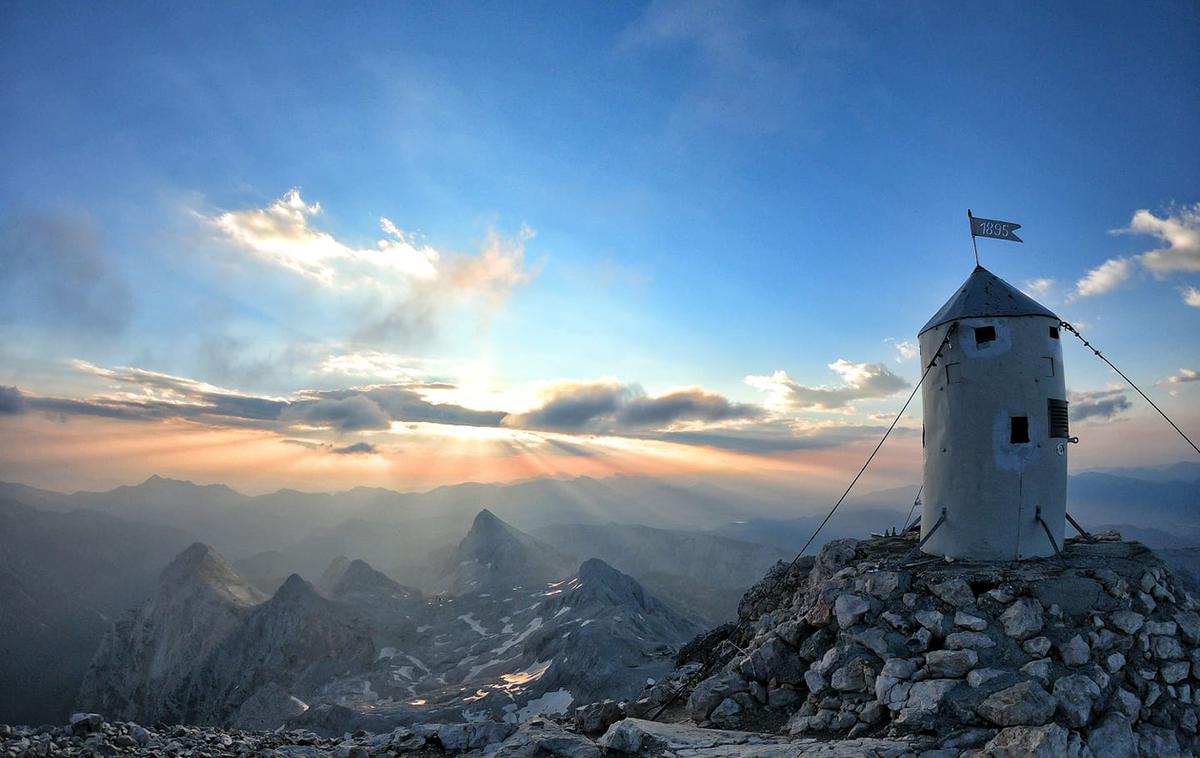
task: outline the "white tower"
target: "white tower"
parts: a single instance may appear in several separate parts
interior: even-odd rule
[[[921,330],[919,337],[922,366],[928,365],[949,333],[949,341],[923,383],[924,504],[921,525],[924,553],[974,560],[1017,560],[1054,555],[1062,544],[1065,521],[1068,427],[1059,320],[1052,312],[982,267],[977,267],[963,285]]]

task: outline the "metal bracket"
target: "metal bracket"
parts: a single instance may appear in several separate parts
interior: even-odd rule
[[[941,510],[941,515],[937,521],[923,539],[922,538],[916,547],[916,551],[920,551],[921,549],[934,534],[945,522],[947,518],[946,508],[944,506]]]
[[[1036,520],[1042,527],[1050,543],[1054,549],[1055,555],[1061,558],[1062,556],[1062,552],[1055,541],[1051,531],[1046,522],[1042,519],[1041,512],[1041,507],[1040,505],[1036,507]]]
[[[1078,532],[1087,543],[1094,543],[1097,541],[1095,537],[1085,530],[1069,513],[1065,513],[1066,519]]]

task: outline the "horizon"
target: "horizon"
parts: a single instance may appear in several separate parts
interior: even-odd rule
[[[624,475],[663,478],[721,476],[834,490],[857,469],[921,375],[915,333],[974,267],[965,211],[1020,222],[1023,245],[980,240],[981,263],[1079,328],[1193,437],[1200,432],[1200,152],[1195,139],[1200,103],[1189,97],[1200,68],[1191,7],[1182,0],[1151,5],[1006,11],[935,4],[914,8],[834,8],[818,3],[715,4],[704,13],[666,1],[535,14],[494,6],[364,9],[294,8],[280,25],[278,6],[11,6],[0,29],[6,111],[0,142],[14,158],[0,185],[0,478],[49,489],[102,490],[152,475],[225,484],[243,491],[336,491],[361,486],[416,492],[459,483]],[[1184,461],[1189,449],[1121,379],[1064,334],[1075,471]],[[920,398],[908,410],[861,484],[883,490],[920,477]]]

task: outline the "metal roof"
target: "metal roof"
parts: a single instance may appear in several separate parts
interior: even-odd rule
[[[1054,313],[983,267],[978,265],[961,287],[934,315],[921,330],[919,334],[946,323],[965,318],[1004,316],[1042,316],[1058,319]]]

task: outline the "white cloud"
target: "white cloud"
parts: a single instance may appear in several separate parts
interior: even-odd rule
[[[535,235],[531,229],[523,226],[515,238],[509,239],[490,231],[477,255],[447,253],[419,241],[416,235],[398,228],[390,219],[380,218],[379,225],[385,236],[372,247],[359,248],[345,243],[313,225],[322,210],[320,203],[307,204],[297,188],[265,207],[223,212],[207,219],[229,244],[330,288],[359,290],[364,287],[392,294],[398,289],[407,293],[435,291],[440,294],[463,293],[481,296],[491,302],[502,302],[514,288],[531,280],[535,274],[526,267],[524,257],[525,243]]]
[[[416,381],[426,374],[426,361],[419,359],[388,352],[372,350],[361,350],[349,352],[330,354],[323,358],[317,368],[317,372],[324,375],[348,377],[373,381],[400,382],[409,382]]]
[[[884,364],[854,363],[841,358],[828,366],[842,379],[842,386],[836,387],[822,386],[813,387],[796,383],[782,369],[769,376],[747,376],[744,381],[750,386],[767,393],[769,405],[795,410],[820,411],[850,411],[854,401],[889,396],[909,387],[907,382],[890,371]]]
[[[899,340],[889,337],[884,340],[893,346],[897,353],[895,360],[899,363],[913,358],[919,355],[919,348],[917,344],[907,340]]]
[[[1055,284],[1055,280],[1048,278],[1035,278],[1024,282],[1022,289],[1025,293],[1036,299],[1044,298],[1048,296]]]
[[[1193,369],[1181,368],[1179,374],[1168,377],[1160,383],[1179,384],[1200,381],[1200,371]]]
[[[1082,421],[1089,418],[1111,419],[1122,411],[1127,410],[1131,405],[1123,389],[1119,388],[1109,388],[1103,390],[1091,391],[1069,392],[1068,397],[1070,404],[1070,417],[1072,421]]]
[[[1182,289],[1181,292],[1186,305],[1200,308],[1200,289],[1188,286]]]
[[[372,271],[389,271],[411,277],[428,279],[436,276],[437,251],[427,246],[418,246],[412,236],[398,229],[386,218],[380,219],[380,226],[389,237],[378,241],[376,249],[356,249],[336,240],[331,234],[314,228],[311,221],[323,211],[319,203],[306,204],[298,189],[293,189],[266,207],[224,212],[209,220],[234,245],[274,263],[327,285],[346,286],[357,284],[362,274]]]
[[[1160,278],[1172,273],[1200,271],[1200,203],[1190,207],[1185,206],[1160,218],[1148,210],[1138,210],[1133,216],[1128,228],[1113,231],[1122,234],[1152,235],[1167,244],[1163,247],[1138,255],[1138,260],[1149,270]]]
[[[1130,278],[1134,271],[1134,265],[1132,260],[1128,258],[1113,258],[1093,269],[1084,277],[1076,283],[1076,290],[1070,299],[1074,299],[1102,294],[1111,291]]]

